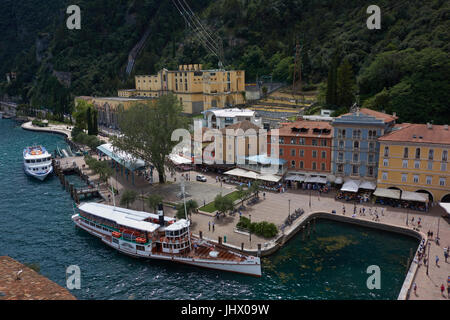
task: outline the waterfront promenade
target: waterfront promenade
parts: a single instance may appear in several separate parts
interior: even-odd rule
[[[368,213],[370,207],[373,213],[376,208],[380,219],[379,223],[392,226],[406,227],[411,229],[417,227],[417,220],[421,218],[420,232],[426,235],[429,230],[433,231],[435,239],[439,231],[440,245],[431,240],[428,271],[422,260],[419,264],[416,274],[412,282],[417,284],[417,292],[411,291],[409,300],[426,299],[434,300],[448,299],[447,292],[442,296],[439,288],[443,283],[447,287],[447,279],[450,274],[450,260],[446,263],[443,254],[445,248],[450,246],[450,227],[447,221],[440,217],[446,212],[438,206],[433,206],[429,212],[411,211],[367,203],[363,205],[366,209],[366,216],[358,215],[361,205],[357,205],[356,216],[352,218],[354,203],[334,200],[334,192],[320,196],[317,192],[304,191],[290,189],[284,193],[265,192],[265,199],[261,190],[260,195],[261,201],[253,206],[247,206],[247,210],[242,211],[243,216],[251,218],[252,222],[266,221],[274,223],[279,227],[284,221],[288,215],[298,208],[304,208],[306,216],[314,212],[330,212],[335,209],[337,215],[343,216],[343,206],[345,206],[346,217],[363,221],[372,221],[375,217]],[[239,219],[239,213],[232,216],[228,215],[219,219],[210,214],[192,214],[192,232],[197,235],[201,230],[204,237],[217,242],[219,236],[226,239],[226,244],[239,249],[244,242],[244,250],[256,253],[258,244],[261,244],[263,251],[275,246],[274,239],[265,239],[252,234],[250,239],[249,235],[235,232],[235,227]],[[167,192],[179,190],[179,183],[182,173],[176,173],[173,177],[167,171],[168,183],[164,185],[151,185],[141,176],[136,176],[134,186],[129,178],[119,175],[113,175],[108,182],[121,191],[131,188],[141,194],[148,195],[154,193],[159,193],[165,197],[174,197]],[[209,189],[210,194],[204,202],[209,203],[214,196],[221,192],[225,194],[234,191],[237,185],[221,184],[215,180],[215,174],[197,173],[207,176],[208,182],[195,182],[196,171],[191,171],[188,186],[201,186],[205,189]],[[152,211],[143,201],[137,200],[130,207],[137,210]],[[89,175],[91,181],[98,181],[98,176],[94,176],[87,167],[84,172]],[[165,215],[173,216],[175,211],[168,205],[165,209]],[[80,168],[84,165],[84,159],[79,156],[75,161]],[[214,222],[214,231],[208,227],[208,222]],[[154,181],[157,181],[157,174],[154,170]],[[437,255],[439,259],[439,264],[434,263]],[[116,200],[116,206],[119,202],[120,193]],[[204,203],[197,199],[200,206]],[[410,223],[413,216],[415,223]],[[289,232],[290,228],[286,228],[285,233]],[[387,246],[396,245],[388,242]],[[104,193],[109,192],[105,187]],[[407,217],[409,222],[406,226]],[[309,204],[311,198],[311,207]]]

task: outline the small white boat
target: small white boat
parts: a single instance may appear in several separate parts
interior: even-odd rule
[[[34,146],[32,147],[28,147],[24,149],[23,154],[24,161],[23,164],[25,173],[30,176],[42,181],[50,174],[53,172],[52,162],[51,155],[44,147],[40,146]]]

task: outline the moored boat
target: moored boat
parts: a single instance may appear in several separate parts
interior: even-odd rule
[[[191,234],[189,227],[189,221],[185,219],[178,220],[164,216],[162,205],[159,205],[158,214],[132,210],[93,202],[78,205],[78,212],[72,216],[72,220],[78,227],[99,238],[109,246],[125,254],[135,257],[164,260],[168,260],[195,266],[256,276],[261,276],[261,263],[260,258],[235,252],[222,245],[216,244],[196,237]]]
[[[23,154],[23,158],[24,160],[23,165],[25,173],[30,176],[38,179],[42,181],[50,174],[53,172],[53,168],[52,164],[51,155],[44,147],[40,146],[32,146],[24,149]]]

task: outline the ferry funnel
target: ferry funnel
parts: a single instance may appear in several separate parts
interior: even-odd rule
[[[164,227],[164,217],[163,204],[161,203],[159,204],[158,205],[158,210],[159,222],[160,226]]]

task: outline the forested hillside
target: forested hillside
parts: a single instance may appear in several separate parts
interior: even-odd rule
[[[381,30],[368,30],[366,25],[368,1],[338,0],[185,0],[215,36],[220,36],[223,41],[226,68],[245,68],[247,82],[255,81],[257,76],[272,75],[278,81],[291,82],[294,63],[295,39],[298,38],[302,47],[302,77],[307,84],[320,84],[324,91],[331,70],[346,69],[347,77],[354,76],[352,88],[355,101],[359,95],[361,104],[373,108],[397,113],[402,121],[450,123],[449,91],[450,53],[450,3],[444,0],[376,1],[382,12]],[[129,52],[142,36],[147,28],[151,28],[151,34],[135,65],[134,74],[153,73],[163,67],[174,68],[181,63],[202,63],[207,67],[217,67],[217,58],[204,49],[170,0],[48,0],[42,1],[24,0],[20,1],[2,0],[5,4],[0,12],[0,26],[3,36],[0,40],[0,93],[19,97],[33,105],[50,107],[60,112],[68,112],[73,95],[116,95],[117,88],[133,87],[133,75],[127,78],[124,72]],[[65,10],[69,4],[78,4],[82,11],[82,30],[68,30],[65,26]],[[56,79],[54,71],[70,73],[71,82],[69,88]],[[326,101],[332,108],[344,110],[348,107],[348,99]],[[5,83],[4,73],[16,70],[18,79],[10,84]]]

